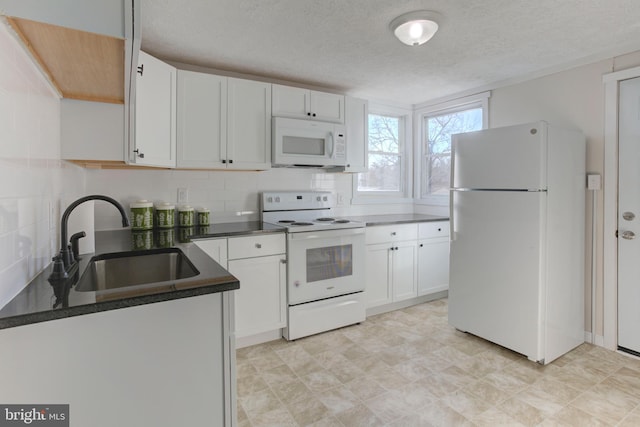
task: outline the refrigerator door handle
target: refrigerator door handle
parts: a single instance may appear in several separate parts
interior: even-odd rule
[[[450,218],[449,225],[450,228],[449,233],[450,237],[450,241],[454,241],[456,237],[455,234],[455,219],[453,205],[453,200],[455,192],[455,190],[454,189],[450,189],[449,206],[449,214]]]
[[[455,180],[455,166],[456,156],[454,155],[457,147],[457,139],[454,135],[451,140],[450,173],[450,186],[449,209],[449,213],[450,219],[449,223],[450,231],[449,229],[450,242],[454,242],[456,238],[455,231],[455,219],[453,205],[453,200],[457,183]]]

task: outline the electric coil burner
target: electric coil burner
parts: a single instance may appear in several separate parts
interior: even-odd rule
[[[328,192],[305,191],[301,192],[265,192],[262,196],[262,221],[285,227],[287,232],[287,287],[288,321],[282,336],[290,340],[364,321],[365,317],[364,287],[365,235],[364,223],[343,218],[335,218],[333,193]]]

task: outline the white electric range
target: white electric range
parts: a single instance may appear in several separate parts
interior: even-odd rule
[[[365,282],[365,223],[334,217],[335,198],[331,192],[317,191],[283,191],[262,193],[262,222],[284,226],[287,230],[287,287],[288,321],[283,334],[284,338],[291,340],[364,321],[366,317],[364,296]]]

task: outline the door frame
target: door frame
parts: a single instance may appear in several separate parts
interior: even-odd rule
[[[620,81],[640,77],[640,66],[606,74],[603,77],[605,96],[604,151],[604,179],[603,194],[604,210],[603,231],[603,330],[602,345],[611,350],[617,350],[618,335],[617,330],[618,321],[617,298],[618,294],[617,277],[618,264],[616,231],[618,227],[617,221],[618,211],[618,143],[618,119],[619,85]]]

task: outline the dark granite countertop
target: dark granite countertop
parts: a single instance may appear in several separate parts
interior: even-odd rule
[[[142,232],[133,232],[129,229],[95,232],[95,253],[82,255],[79,264],[78,278],[82,275],[93,256],[107,253],[173,247],[180,249],[200,273],[190,278],[157,283],[94,291],[79,291],[72,287],[69,292],[67,307],[54,305],[56,300],[52,286],[47,281],[52,269],[51,265],[40,274],[11,301],[0,310],[0,329],[80,315],[187,297],[238,289],[239,281],[194,244],[189,241],[189,236],[206,237],[220,237],[229,235],[271,231],[271,227],[264,228],[261,222],[252,224],[247,223],[227,225],[223,224],[212,225],[207,228],[180,228]]]
[[[190,235],[192,239],[218,238],[238,236],[254,234],[273,233],[282,233],[286,231],[287,228],[258,221],[252,221],[250,222],[243,222],[227,223],[213,224],[209,226],[197,227],[192,228],[193,232]]]
[[[422,214],[384,214],[382,215],[375,215],[353,216],[347,217],[350,219],[360,221],[366,223],[366,226],[370,226],[391,225],[409,223],[427,222],[436,221],[447,221],[450,219],[445,216]]]

